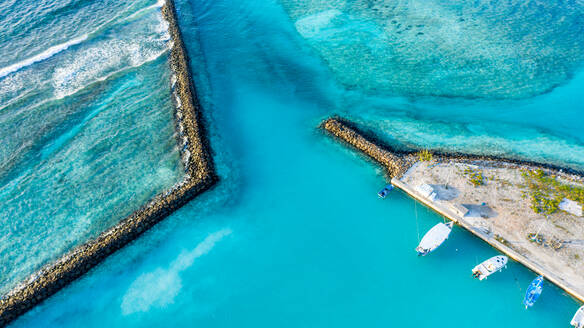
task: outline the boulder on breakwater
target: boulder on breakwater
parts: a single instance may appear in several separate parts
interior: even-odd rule
[[[384,142],[372,132],[363,130],[347,119],[339,117],[332,117],[323,121],[320,125],[320,127],[335,137],[350,145],[380,164],[385,168],[391,177],[395,178],[399,178],[414,164],[419,160],[418,154],[420,149],[396,149],[388,145]],[[433,160],[444,162],[452,160],[468,163],[489,161],[492,165],[497,165],[503,163],[507,166],[524,167],[531,169],[542,169],[551,174],[568,174],[578,179],[584,179],[584,172],[570,168],[544,163],[539,163],[526,160],[488,155],[480,155],[452,152],[431,151]]]
[[[337,117],[333,117],[322,122],[321,127],[334,136],[340,139],[359,150],[385,167],[391,177],[400,177],[413,163],[411,157],[406,153],[401,153],[387,148],[378,143],[373,136],[365,137],[363,132],[359,131],[354,125],[347,121]]]

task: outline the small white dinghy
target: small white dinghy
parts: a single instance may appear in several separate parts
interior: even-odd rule
[[[495,256],[483,262],[476,266],[472,269],[472,273],[473,277],[482,280],[486,278],[495,272],[500,271],[507,265],[508,259],[506,256],[502,256],[498,255],[500,256]]]
[[[578,309],[570,323],[573,327],[579,328],[583,328],[584,326],[584,306],[583,306]]]
[[[419,256],[424,256],[431,252],[440,246],[448,237],[452,229],[453,222],[445,223],[440,223],[431,228],[424,236],[416,249]]]

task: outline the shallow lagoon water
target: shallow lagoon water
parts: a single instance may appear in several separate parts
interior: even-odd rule
[[[506,143],[505,131],[497,130],[497,122],[507,122],[506,130],[521,125],[527,141],[532,130],[578,147],[583,147],[575,128],[581,121],[568,100],[554,116],[573,117],[561,127],[551,125],[545,129],[523,110],[506,111],[497,103],[485,103],[483,115],[477,105],[459,117],[462,122],[476,118],[474,130],[448,122],[453,110],[445,100],[376,97],[345,90],[295,29],[283,8],[274,1],[178,1],[181,23],[207,119],[221,181],[215,188],[193,201],[89,273],[16,321],[14,327],[55,326],[194,326],[217,327],[248,326],[331,326],[420,327],[428,326],[491,327],[496,320],[503,327],[530,325],[541,327],[565,327],[578,304],[554,286],[546,283],[544,293],[533,309],[526,311],[521,303],[524,291],[535,275],[513,261],[507,270],[479,283],[470,277],[470,269],[479,261],[497,252],[458,227],[444,246],[426,258],[415,256],[418,235],[443,219],[398,191],[382,202],[375,194],[385,183],[381,169],[316,130],[321,119],[333,113],[343,113],[372,126],[378,117],[407,116],[411,126],[434,126],[439,122],[452,133],[480,138],[499,132]],[[537,98],[531,106],[546,115],[544,98]],[[415,135],[402,132],[403,140],[415,143]],[[546,153],[548,160],[561,162],[561,158]],[[416,117],[414,108],[423,108]],[[533,153],[517,154],[528,158]],[[450,146],[447,137],[442,146]]]
[[[461,97],[472,98],[499,98],[504,99],[529,97],[550,90],[573,76],[573,72],[579,67],[584,55],[582,18],[584,7],[579,1],[474,1],[470,2],[401,0],[390,1],[340,0],[328,1],[280,0],[299,32],[323,59],[340,82],[349,87],[363,89],[373,93],[386,92],[396,95]]]

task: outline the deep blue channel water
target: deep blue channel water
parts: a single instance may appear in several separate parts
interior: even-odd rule
[[[141,327],[146,326],[253,327],[356,327],[520,327],[565,327],[580,304],[549,283],[537,304],[526,312],[521,299],[534,274],[516,263],[484,282],[471,279],[470,270],[478,261],[498,253],[462,229],[456,228],[447,243],[432,255],[420,259],[414,252],[419,234],[443,219],[398,191],[382,202],[375,194],[385,183],[382,169],[321,133],[316,127],[322,119],[337,112],[379,132],[391,143],[506,155],[578,167],[584,166],[584,138],[581,134],[584,78],[580,73],[582,4],[567,1],[555,4],[501,7],[502,14],[482,3],[454,8],[447,2],[386,2],[387,7],[371,18],[360,1],[179,0],[177,6],[221,181],[215,188],[197,198],[75,282],[17,320],[13,327]],[[111,213],[118,213],[115,197],[87,198],[93,206],[70,207],[66,193],[64,199],[43,198],[35,191],[56,188],[73,193],[71,185],[23,182],[18,177],[27,174],[55,179],[57,163],[93,182],[93,195],[114,184],[133,200],[132,194],[148,195],[172,184],[181,172],[174,143],[165,52],[158,56],[70,94],[52,89],[15,89],[0,112],[22,117],[1,125],[32,121],[39,131],[46,121],[31,103],[44,94],[60,117],[45,133],[35,134],[31,147],[20,133],[4,134],[2,195],[25,188],[2,202],[19,209],[14,213],[2,208],[3,227],[36,210],[35,218],[20,224],[48,232],[44,225],[69,226],[68,221],[91,210],[96,232],[116,220]],[[147,1],[138,6],[113,2],[95,7],[106,12],[95,19],[98,25],[123,7],[147,31],[131,28],[97,34],[119,40],[125,32],[146,36],[137,43],[163,50],[145,40],[166,38],[156,27],[157,7]],[[101,159],[88,149],[96,143],[83,135],[111,140],[107,150],[145,138],[162,138],[123,148],[132,151],[101,151],[115,163],[148,157],[142,168],[119,166],[110,184],[86,169]],[[415,26],[434,39],[460,38],[440,48],[437,59],[424,53],[432,44],[407,37],[395,44],[394,36],[410,32]],[[47,45],[36,50],[32,44],[20,57],[3,56],[0,67],[9,67],[64,41],[43,40]],[[0,84],[19,74],[39,70],[36,81],[43,85],[54,72],[41,74],[47,58],[0,78]],[[59,53],[83,61],[82,48],[91,44],[84,41]],[[400,33],[384,25],[387,18],[395,20],[413,27]],[[391,77],[408,56],[414,56],[400,78]],[[380,66],[379,58],[387,58],[387,71],[370,70],[369,63]],[[73,4],[61,12],[82,14],[85,7]],[[15,32],[6,38],[26,45],[24,37]],[[122,103],[98,109],[103,99]],[[39,242],[25,236],[25,250]],[[141,119],[127,122],[134,107]],[[16,246],[0,240],[2,247],[15,252]],[[24,263],[37,261],[35,254],[24,257]],[[67,40],[80,37],[73,27]],[[69,77],[73,79],[89,68],[79,69]],[[510,28],[494,28],[497,19]],[[56,214],[63,216],[63,223],[51,221]],[[95,59],[78,67],[94,67]],[[40,96],[21,95],[38,90]],[[84,114],[69,113],[73,106]],[[14,8],[18,4],[9,2],[4,8]],[[127,212],[135,205],[123,203]]]

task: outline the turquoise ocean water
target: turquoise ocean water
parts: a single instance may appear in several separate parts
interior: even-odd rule
[[[431,8],[415,1],[390,3],[376,17],[365,17],[361,2],[205,0],[179,0],[176,5],[210,132],[210,137],[221,182],[86,275],[16,321],[13,327],[84,326],[318,327],[322,326],[425,327],[516,327],[522,325],[565,327],[579,304],[549,283],[536,306],[527,312],[520,301],[534,274],[517,264],[481,283],[470,278],[470,270],[477,262],[497,252],[458,227],[446,244],[432,255],[420,259],[414,254],[419,234],[443,219],[398,191],[382,202],[375,192],[386,183],[380,168],[317,131],[317,124],[332,113],[343,114],[375,130],[393,134],[386,139],[396,144],[502,154],[579,167],[584,165],[584,138],[581,134],[584,78],[581,73],[582,6],[577,2],[501,6],[501,16],[494,15],[497,2],[455,9],[447,2],[433,1]],[[67,17],[50,29],[23,53],[1,57],[5,68],[83,34],[97,35],[0,78],[0,85],[24,72],[35,77],[7,90],[0,113],[1,124],[18,132],[3,133],[2,163],[3,227],[13,223],[12,237],[1,240],[1,261],[36,267],[40,253],[46,260],[115,221],[143,199],[174,182],[181,175],[173,135],[166,55],[155,2],[115,3],[72,2],[60,11],[38,13],[49,22],[70,14],[87,23],[80,25]],[[82,50],[96,42],[96,53],[108,48],[97,43],[101,37],[112,43],[138,41],[115,49],[139,49],[142,59],[129,69],[123,55],[115,53],[117,74],[84,80],[82,75],[110,57],[88,58]],[[428,42],[405,38],[387,49],[393,37],[416,28],[433,38],[461,37],[428,57]],[[63,56],[79,63],[66,80],[83,88],[70,94],[57,90],[67,82],[50,83]],[[68,240],[69,233],[56,234],[50,246],[39,246],[39,233],[70,229],[82,221],[88,226]],[[2,37],[25,45],[32,36],[14,30]],[[383,22],[389,17],[389,24],[413,25],[405,32],[389,31]],[[80,180],[60,182],[59,169]],[[18,246],[32,253],[14,261]],[[2,52],[11,53],[19,47],[4,42]],[[378,69],[381,53],[387,60],[387,71]],[[464,39],[449,25],[460,21]],[[5,284],[12,284],[17,274],[5,273]],[[96,34],[90,25],[110,24]],[[410,55],[412,66],[396,69]],[[396,88],[380,88],[379,78]],[[7,3],[5,8],[16,8],[24,3]],[[81,193],[80,182],[93,187]],[[33,89],[25,87],[33,81],[40,84]]]

